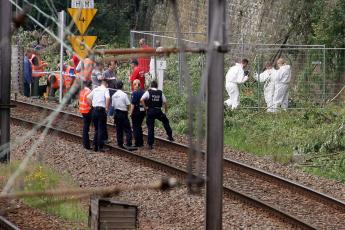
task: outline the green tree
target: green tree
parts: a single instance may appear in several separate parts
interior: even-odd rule
[[[345,43],[345,1],[343,0],[328,1],[324,1],[318,0],[316,5],[318,8],[313,10],[313,14],[314,22],[312,26],[313,27],[312,42],[326,45],[329,47],[344,47]]]

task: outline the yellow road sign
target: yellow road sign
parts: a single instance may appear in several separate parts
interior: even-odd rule
[[[74,51],[79,55],[79,57],[83,59],[87,57],[88,53],[88,52],[93,46],[97,38],[96,36],[70,36],[69,39],[70,42]]]
[[[87,8],[81,9],[83,8],[68,8],[68,11],[76,25],[81,34],[84,34],[91,22],[95,15],[97,11],[97,9]]]

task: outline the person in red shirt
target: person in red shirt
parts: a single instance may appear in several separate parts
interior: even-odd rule
[[[145,73],[142,68],[141,69],[138,65],[138,61],[136,59],[132,59],[130,63],[132,70],[132,72],[130,76],[129,80],[131,84],[131,90],[134,91],[134,87],[133,84],[134,80],[138,79],[140,82],[140,86],[142,90],[145,90]]]
[[[79,59],[76,54],[73,54],[71,59],[72,59],[73,62],[75,67],[77,67],[79,63],[80,60]]]
[[[149,56],[145,56],[143,57],[139,57],[138,60],[138,66],[145,72],[143,73],[148,73],[150,69],[150,63],[151,57]],[[145,39],[143,38],[142,37],[139,41],[139,47],[143,49],[148,49],[153,48],[151,47],[145,43]]]

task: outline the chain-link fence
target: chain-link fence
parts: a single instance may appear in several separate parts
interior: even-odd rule
[[[264,83],[256,82],[252,76],[256,73],[260,73],[264,71],[265,63],[270,62],[274,64],[280,58],[284,58],[287,63],[291,65],[292,73],[292,78],[289,88],[289,108],[301,108],[313,106],[321,106],[336,96],[342,88],[345,83],[345,67],[344,63],[345,49],[326,48],[324,45],[301,45],[279,44],[258,44],[230,43],[228,52],[225,57],[226,72],[230,66],[246,57],[250,62],[249,66],[250,76],[249,80],[245,83],[240,85],[241,93],[241,108],[252,108],[265,107],[264,94]],[[167,47],[178,47],[177,39],[174,32],[140,31],[131,31],[131,47],[138,47],[138,43],[141,38],[145,38],[148,45],[155,47],[156,41],[160,41],[161,45]],[[187,32],[182,34],[184,38],[183,41],[186,46],[194,48],[206,48],[206,35],[202,33]],[[205,58],[201,54],[197,57],[201,61],[199,69],[192,69],[201,75],[202,70],[205,66]],[[181,75],[181,60],[178,55],[176,65],[179,75]],[[184,87],[183,79],[179,76],[180,82],[180,89]],[[194,54],[189,56],[195,57],[198,55]],[[337,99],[342,99],[341,94]]]
[[[282,58],[286,60],[287,64],[291,65],[292,77],[289,87],[289,107],[292,108],[309,106],[310,104],[317,105],[321,104],[334,93],[330,85],[327,85],[325,71],[325,47],[321,45],[286,45],[264,44],[230,44],[230,51],[226,56],[226,64],[230,66],[243,58],[247,58],[250,62],[250,76],[252,76],[256,73],[260,73],[264,71],[265,63],[276,63],[277,59]],[[242,107],[265,107],[265,103],[263,93],[264,84],[254,80],[254,78],[250,77],[248,81],[241,85],[241,103]]]
[[[157,48],[158,46],[169,47],[179,47],[178,40],[175,36],[177,32],[142,31],[136,31],[132,30],[130,35],[131,41],[130,43],[131,47],[139,47],[139,40],[144,38],[147,45],[151,47]],[[192,54],[186,53],[186,64],[188,67],[192,67],[193,71],[189,71],[189,75],[197,76],[201,77],[205,62],[205,54]],[[183,37],[182,40],[184,45],[189,48],[196,48],[205,47],[205,44],[203,42],[206,38],[205,33],[200,33],[188,32],[186,33],[181,33]],[[169,58],[168,63],[170,70],[172,65],[175,66],[178,74],[179,88],[180,92],[182,92],[185,85],[185,81],[182,66],[182,58],[181,53],[177,55],[170,55]],[[196,40],[192,40],[192,38]]]

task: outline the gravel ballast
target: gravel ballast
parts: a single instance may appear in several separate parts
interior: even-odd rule
[[[107,186],[117,184],[128,185],[149,183],[160,178],[168,176],[164,173],[141,165],[140,162],[134,162],[118,156],[105,153],[95,153],[83,149],[81,145],[50,134],[39,146],[35,155],[40,155],[44,163],[49,165],[61,173],[69,173],[77,184],[83,187]],[[188,195],[186,187],[183,187],[166,192],[146,190],[139,192],[124,192],[115,198],[139,205],[139,219],[140,229],[203,229],[204,223],[204,200],[203,196]],[[224,204],[223,229],[289,229],[293,227],[280,221],[259,209],[251,207],[229,197],[224,197]],[[12,151],[13,158],[19,160],[23,158],[25,152],[33,142],[28,140],[18,148]],[[12,136],[17,136],[27,132],[28,130],[12,123],[11,128],[12,132]],[[32,138],[35,140],[39,139],[36,133]]]

